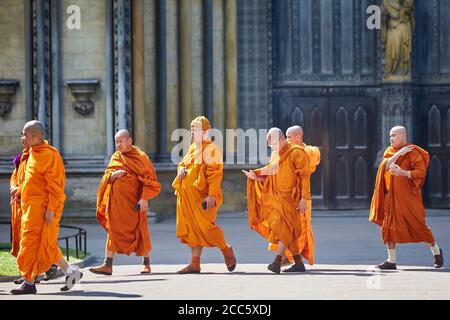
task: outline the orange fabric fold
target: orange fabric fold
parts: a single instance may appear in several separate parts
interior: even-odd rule
[[[310,180],[311,168],[308,155],[302,147],[288,143],[278,154],[273,154],[268,164],[264,167],[255,171],[258,176],[265,177],[265,182],[248,180],[247,185],[248,217],[249,227],[256,231],[268,240],[270,250],[276,250],[277,244],[280,240],[287,246],[286,256],[290,257],[297,254],[305,254],[309,262],[313,263],[312,232],[308,235],[307,223],[311,220],[306,215],[302,215],[297,211],[297,206],[301,198],[306,198],[310,212]],[[306,246],[307,240],[311,240]]]
[[[111,159],[99,186],[97,196],[97,210],[96,214],[99,222],[108,233],[107,246],[109,250],[116,253],[129,255],[134,252],[139,256],[143,256],[149,253],[151,246],[150,235],[147,220],[147,212],[138,212],[135,207],[139,200],[143,199],[147,200],[155,198],[161,192],[161,187],[159,183],[152,163],[148,156],[138,148],[133,146],[132,150],[126,153],[116,152],[112,155]],[[125,176],[116,180],[112,183],[109,182],[111,174],[118,170],[123,170],[127,172]]]
[[[227,244],[225,240],[223,230],[215,223],[218,211],[223,201],[221,186],[223,174],[223,162],[222,155],[218,147],[210,141],[203,141],[201,148],[192,143],[188,152],[178,166],[178,171],[182,167],[186,167],[186,177],[182,180],[176,177],[172,183],[177,199],[177,209],[176,236],[184,243],[191,247],[199,246],[204,247],[217,247],[221,249],[227,248]],[[204,210],[202,207],[202,201],[209,196],[214,196],[216,200],[216,208]]]
[[[64,189],[66,179],[63,161],[57,150],[45,141],[45,143],[29,148],[29,156],[25,166],[25,178],[19,189],[21,200],[21,207],[22,213],[20,235],[20,246],[17,258],[18,267],[20,272],[23,277],[30,281],[40,274],[48,270],[51,266],[63,257],[58,245],[59,222],[63,211],[63,206],[65,199]],[[45,210],[54,211],[54,218],[51,224],[47,224],[45,220]]]
[[[383,159],[378,169],[373,197],[371,203],[369,220],[381,226],[381,230],[382,238],[384,243],[400,243],[423,242],[434,244],[434,238],[430,229],[426,224],[425,219],[425,211],[422,199],[422,189],[425,181],[427,169],[429,164],[429,155],[427,151],[415,145],[411,145],[413,150],[399,158],[396,163],[403,170],[411,171],[411,179],[403,176],[392,176],[385,167],[387,160],[400,150],[389,147],[385,151]]]
[[[11,200],[11,219],[12,241],[12,248],[10,253],[14,256],[17,257],[19,251],[20,243],[20,235],[22,215],[21,204],[20,187],[25,180],[25,174],[26,166],[29,155],[29,148],[25,148],[22,152],[22,154],[18,168],[15,168],[12,174],[10,181],[10,187],[19,187],[19,188],[15,195]]]

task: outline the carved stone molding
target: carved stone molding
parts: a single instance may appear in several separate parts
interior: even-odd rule
[[[389,139],[389,132],[392,127],[399,125],[405,126],[408,131],[408,137],[411,142],[413,138],[413,90],[411,86],[407,84],[403,85],[397,85],[383,86],[381,90],[382,112],[382,144],[383,148],[387,147]]]
[[[4,118],[5,117],[11,112],[13,104],[12,99],[16,92],[17,87],[19,83],[19,81],[17,80],[5,79],[0,79],[0,117]]]
[[[91,113],[94,109],[94,102],[92,101],[92,97],[95,93],[100,81],[96,79],[75,79],[71,80],[67,80],[66,85],[70,90],[75,100],[72,106],[74,110],[78,113],[82,115],[87,115]]]

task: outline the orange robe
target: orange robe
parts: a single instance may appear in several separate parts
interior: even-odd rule
[[[414,150],[400,157],[395,163],[403,170],[411,171],[411,179],[403,176],[392,176],[385,167],[387,160],[400,150],[390,147],[385,151],[384,156],[377,173],[375,188],[371,204],[369,220],[381,226],[382,239],[385,244],[390,243],[412,243],[423,242],[434,244],[434,238],[430,229],[426,224],[425,219],[425,211],[422,200],[422,188],[424,184],[427,170],[429,163],[429,154],[424,150],[418,146],[412,145]]]
[[[150,235],[147,220],[147,212],[139,212],[134,208],[140,199],[148,200],[154,198],[160,193],[161,187],[159,183],[152,163],[148,156],[138,148],[133,146],[131,152],[123,153],[118,151],[113,154],[98,189],[97,202],[97,218],[100,223],[108,233],[107,246],[108,250],[116,253],[129,255],[134,252],[139,256],[147,255],[151,249]],[[112,182],[109,181],[112,173],[118,170],[123,170],[127,172],[127,175]]]
[[[63,211],[63,207],[65,199],[64,189],[66,179],[63,161],[57,149],[49,145],[46,140],[44,143],[30,148],[28,158],[25,169],[25,180],[20,186],[19,190],[21,198],[21,206],[22,214],[20,236],[20,246],[17,258],[17,262],[20,273],[25,278],[30,281],[40,274],[48,270],[50,266],[58,261],[62,258],[62,254],[58,244],[59,222]],[[50,225],[46,223],[45,216],[46,210],[54,212],[54,219]]]
[[[311,169],[308,155],[302,147],[288,143],[286,146],[281,149],[279,154],[274,154],[271,159],[268,165],[261,169],[255,170],[256,175],[265,177],[264,182],[248,180],[247,187],[248,215],[249,227],[259,233],[269,241],[271,250],[276,250],[277,244],[280,240],[286,245],[287,249],[286,254],[289,256],[300,254],[303,250],[304,236],[307,232],[302,230],[303,226],[297,208],[300,199],[311,200],[310,191],[310,179]],[[308,259],[312,258],[308,254]]]
[[[19,251],[20,243],[20,233],[22,216],[20,192],[18,190],[12,200],[11,205],[11,209],[12,213],[11,218],[12,241],[12,245],[11,254],[16,257],[17,257]],[[27,162],[29,155],[29,148],[25,148],[22,153],[22,154],[18,168],[15,168],[12,174],[10,181],[10,187],[20,187],[25,179],[25,171]]]
[[[302,233],[299,239],[299,243],[300,253],[303,257],[307,259],[309,264],[312,265],[314,264],[314,236],[311,223],[312,211],[312,200],[307,200],[307,209],[305,214],[299,214],[298,218],[300,221]],[[316,170],[320,162],[320,151],[318,147],[317,147],[304,144],[299,146],[307,153],[309,161],[310,167],[310,173],[313,174]],[[288,250],[286,253],[288,259],[293,263],[293,258],[291,253]],[[301,179],[298,184],[296,192],[301,192]],[[269,245],[269,250],[276,251],[276,246],[272,245]],[[294,198],[298,197],[294,194]]]
[[[225,240],[223,231],[219,226],[215,224],[218,210],[221,205],[223,200],[221,186],[223,174],[222,154],[216,145],[210,141],[203,141],[202,148],[198,148],[195,144],[191,145],[188,152],[178,166],[178,172],[182,166],[186,168],[186,177],[182,180],[176,177],[172,183],[177,199],[177,207],[176,236],[184,243],[191,247],[217,247],[224,250],[228,246]],[[205,211],[202,207],[202,201],[209,195],[214,196],[216,200],[216,207]]]

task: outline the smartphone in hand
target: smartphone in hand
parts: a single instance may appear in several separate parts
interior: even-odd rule
[[[207,209],[207,205],[206,201],[203,201],[202,203],[202,207],[205,211]]]
[[[136,204],[134,207],[137,212],[140,212],[141,211],[140,204]]]

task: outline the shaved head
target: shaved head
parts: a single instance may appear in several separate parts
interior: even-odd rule
[[[303,130],[301,126],[296,125],[287,129],[286,134],[288,142],[299,145],[303,144]]]
[[[31,120],[33,121],[30,121],[25,124],[21,133],[21,142],[24,147],[32,147],[36,145],[42,144],[44,141],[45,132],[43,124],[39,121],[35,120]]]
[[[286,133],[288,136],[291,132],[294,135],[303,135],[303,130],[301,126],[296,125],[294,126],[293,126],[287,129]]]
[[[116,137],[122,137],[131,139],[131,132],[130,134],[129,130],[125,129],[122,129],[118,131],[117,132],[115,136]]]
[[[275,151],[278,151],[282,149],[286,143],[286,139],[284,134],[282,130],[276,127],[269,129],[267,136],[267,142],[270,147]]]
[[[125,153],[131,151],[133,148],[132,143],[132,139],[130,131],[126,129],[120,129],[115,135],[115,140],[116,150],[120,152]]]
[[[391,129],[391,132],[394,131],[395,131],[400,134],[406,134],[407,132],[406,128],[403,126],[396,126]]]
[[[24,127],[24,130],[28,131],[31,134],[33,134],[42,139],[44,139],[44,135],[45,133],[43,124],[40,121],[34,120],[27,122]]]
[[[273,127],[268,131],[267,138],[276,137],[278,137],[278,139],[285,138],[284,134],[282,130],[276,127]]]
[[[390,142],[392,147],[396,149],[401,148],[408,144],[407,135],[407,129],[403,126],[394,126],[390,131]]]

